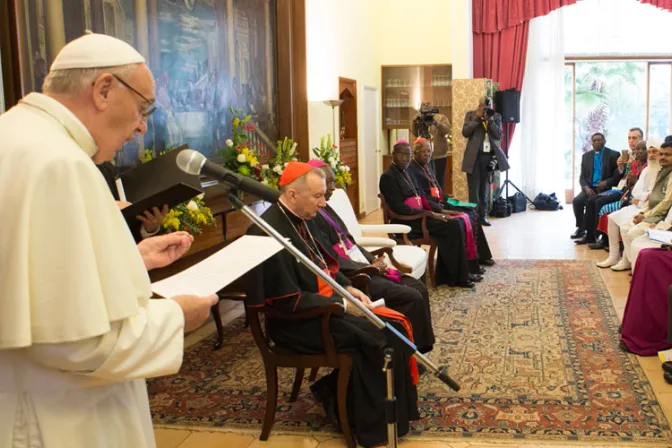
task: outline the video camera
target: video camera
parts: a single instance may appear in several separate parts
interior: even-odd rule
[[[489,117],[493,117],[495,114],[495,112],[492,105],[492,99],[488,98],[486,98],[485,109],[486,115]]]
[[[422,103],[420,108],[419,113],[413,121],[413,134],[419,137],[430,139],[429,127],[435,120],[434,115],[439,113],[439,109],[430,104],[431,103],[425,102],[427,103]]]

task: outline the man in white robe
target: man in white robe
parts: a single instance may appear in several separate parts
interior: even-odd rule
[[[4,213],[0,230],[0,448],[94,448],[107,447],[142,448],[155,446],[145,378],[176,373],[182,362],[184,331],[196,328],[204,322],[217,297],[182,296],[164,300],[152,300],[147,270],[169,264],[189,249],[192,238],[183,233],[145,239],[137,247],[95,163],[111,160],[124,141],[146,131],[146,118],[154,98],[154,82],[142,56],[122,41],[107,36],[91,34],[69,43],[55,59],[44,85],[44,94],[32,93],[0,117],[0,205]]]
[[[655,183],[660,167],[658,163],[658,155],[662,141],[653,137],[647,141],[648,153],[648,158],[647,165],[640,175],[632,190],[632,204],[622,208],[608,215],[609,256],[604,260],[597,263],[597,266],[602,268],[615,267],[619,270],[625,270],[630,268],[629,254],[625,252],[621,258],[620,247],[621,234],[623,226],[629,226],[635,216],[639,214],[647,205],[648,197]]]

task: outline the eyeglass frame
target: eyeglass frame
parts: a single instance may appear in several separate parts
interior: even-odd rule
[[[154,103],[155,102],[148,99],[137,90],[117,75],[115,74],[111,74],[115,79],[123,85],[141,98],[149,104],[149,106],[146,111],[142,114],[143,120],[146,120],[156,111],[157,107]]]

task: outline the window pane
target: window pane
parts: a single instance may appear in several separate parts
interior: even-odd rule
[[[572,141],[572,132],[573,126],[572,119],[573,115],[572,106],[572,90],[573,82],[572,65],[565,65],[564,70],[565,107],[565,122],[567,124],[564,128],[563,144],[564,152],[564,161],[565,161],[563,178],[565,187],[570,189],[572,182],[572,152],[573,148]]]
[[[644,128],[646,116],[646,62],[614,61],[616,62],[576,62],[576,117],[577,123],[576,142],[577,157],[576,164],[580,163],[581,154],[592,149],[591,136],[598,131],[604,133],[607,141],[607,147],[617,150],[628,149],[627,138],[628,130],[633,127]]]
[[[650,69],[650,82],[649,115],[649,125],[648,136],[654,136],[662,139],[671,133],[670,124],[670,96],[672,92],[671,85],[672,65],[668,64],[651,64]]]

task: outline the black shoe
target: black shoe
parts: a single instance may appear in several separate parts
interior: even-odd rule
[[[623,351],[628,353],[632,353],[628,347],[627,347],[623,341],[620,341],[619,344],[619,348]]]
[[[474,274],[470,274],[470,280],[474,282],[480,282],[483,280],[483,276],[481,275]]]
[[[603,249],[607,247],[608,247],[606,240],[602,238],[594,243],[588,244],[588,247],[592,250],[596,250]]]
[[[481,225],[482,226],[491,226],[492,224],[485,218],[481,218],[480,217],[479,222]]]
[[[664,371],[664,378],[667,383],[672,385],[672,375],[671,373],[666,371],[665,373]]]
[[[457,283],[459,284],[454,285],[455,287],[466,288],[472,288],[472,290],[475,286],[475,284],[472,280],[468,280],[468,281]]]
[[[596,241],[587,239],[586,236],[585,236],[580,239],[574,240],[575,244],[579,245],[583,245],[593,243]]]
[[[480,266],[479,267],[479,275],[482,275],[486,273],[486,269]]]
[[[569,237],[572,239],[577,239],[582,237],[585,235],[585,231],[581,230],[582,229],[577,228],[575,232]]]
[[[672,362],[669,361],[667,362],[662,363],[662,369],[666,372],[672,374]]]
[[[479,260],[479,264],[487,266],[491,266],[495,265],[495,261],[492,259],[489,259],[485,260]]]
[[[330,389],[327,383],[328,383],[327,377],[323,377],[309,387],[315,399],[323,405],[327,421],[333,425],[336,431],[340,433],[341,431],[340,423],[338,417],[337,403],[335,395]]]

